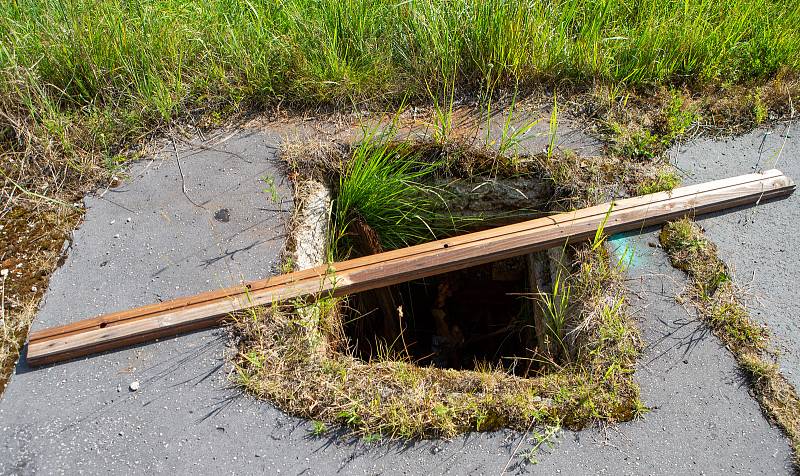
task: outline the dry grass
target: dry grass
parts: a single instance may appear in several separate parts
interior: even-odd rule
[[[753,321],[740,298],[740,293],[733,281],[725,264],[718,258],[715,246],[705,236],[699,226],[687,218],[667,224],[662,230],[660,239],[674,266],[687,272],[691,278],[692,286],[690,293],[691,302],[696,305],[700,315],[718,337],[733,354],[745,375],[765,414],[782,429],[791,440],[797,466],[800,453],[800,400],[795,389],[779,371],[766,329]]]
[[[323,297],[310,307],[300,303],[258,309],[238,317],[236,327],[241,337],[236,364],[236,381],[252,394],[272,402],[289,413],[327,423],[340,423],[360,435],[381,435],[404,438],[452,436],[465,431],[485,431],[503,427],[526,429],[532,424],[561,424],[577,429],[595,421],[615,422],[629,420],[644,410],[639,400],[639,389],[632,376],[639,347],[638,331],[627,314],[618,271],[611,263],[604,246],[592,250],[580,245],[574,274],[569,279],[580,309],[572,326],[580,327],[578,357],[573,363],[527,379],[511,375],[499,366],[486,365],[475,371],[461,371],[418,366],[403,356],[387,351],[368,363],[358,359],[349,352],[349,343],[343,333],[343,301]]]
[[[674,88],[663,86],[633,89],[617,88],[600,85],[583,94],[572,95],[573,113],[577,115],[581,114],[597,123],[599,132],[617,154],[631,158],[651,158],[658,155],[676,140],[683,140],[703,134],[717,136],[742,133],[760,125],[796,117],[795,105],[800,99],[800,80],[795,73],[782,71],[771,79],[756,83]]]

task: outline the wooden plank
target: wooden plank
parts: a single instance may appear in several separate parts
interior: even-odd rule
[[[319,279],[328,272],[326,266],[319,267],[251,282],[239,286],[202,293],[195,295],[118,312],[36,332],[31,335],[32,341],[55,336],[81,332],[87,329],[97,329],[132,319],[146,318],[151,315],[192,306],[205,302],[240,297],[245,294],[309,278]],[[782,176],[781,171],[770,170],[760,174],[750,174],[679,188],[670,192],[664,192],[626,199],[615,202],[615,207],[617,211],[657,202],[691,196],[700,192],[707,192],[736,185]],[[506,234],[567,221],[573,219],[595,216],[604,216],[608,210],[609,203],[574,211],[574,215],[563,214],[555,215],[546,220],[530,220],[516,224],[455,237],[448,240],[455,245],[496,237]],[[378,261],[388,262],[439,249],[438,241],[383,253],[378,256],[368,256],[339,263],[335,267],[341,271],[361,266],[373,264]]]
[[[630,230],[663,222],[691,213],[703,213],[788,195],[794,188],[793,182],[776,171],[763,174],[752,174],[690,187],[682,187],[670,193],[652,194],[475,233],[321,267],[251,283],[248,287],[232,288],[118,313],[115,319],[97,318],[32,334],[27,355],[29,363],[36,365],[84,355],[217,324],[232,312],[250,307],[301,297],[338,296],[377,288],[469,267],[558,246],[568,240],[580,240],[592,237],[613,205],[605,226],[608,233]]]

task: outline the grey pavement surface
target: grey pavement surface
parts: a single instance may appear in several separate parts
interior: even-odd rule
[[[365,444],[338,437],[311,438],[309,424],[246,396],[230,386],[225,361],[226,337],[222,331],[210,330],[34,370],[21,361],[0,403],[0,474],[101,473],[314,474],[498,474],[507,466],[508,473],[621,474],[673,474],[706,473],[787,474],[791,469],[788,441],[764,419],[739,375],[732,357],[698,322],[692,311],[679,306],[674,298],[686,284],[683,274],[671,268],[662,250],[648,246],[657,240],[652,233],[614,237],[613,243],[635,250],[630,272],[631,304],[648,343],[636,374],[645,403],[653,409],[643,419],[611,428],[560,432],[553,448],[543,448],[534,466],[511,454],[523,437],[520,452],[532,447],[528,435],[508,431],[467,435],[448,441]],[[242,131],[209,148],[188,148],[178,143],[183,180],[170,146],[155,161],[136,164],[126,185],[87,200],[88,211],[62,267],[54,274],[34,327],[36,329],[271,274],[281,248],[291,193],[275,155],[281,139],[271,132]],[[741,219],[753,214],[742,210],[704,223]],[[797,225],[784,221],[772,236],[790,233]],[[273,178],[281,200],[274,204],[268,182]],[[723,151],[732,145],[711,141],[708,150]],[[744,144],[730,154],[754,154]],[[127,390],[133,380],[141,383],[137,392]],[[767,259],[760,264],[774,270],[775,263]],[[722,168],[718,176],[734,173]]]
[[[718,244],[720,257],[734,270],[736,282],[746,290],[752,315],[771,330],[774,342],[780,346],[781,354],[779,361],[783,373],[796,388],[800,388],[800,295],[800,193],[795,192],[789,199],[743,212],[699,219],[711,240]],[[686,177],[683,182],[694,183],[734,175],[776,168],[800,184],[800,123],[795,122],[758,130],[740,137],[720,141],[702,140],[674,148],[673,161]]]

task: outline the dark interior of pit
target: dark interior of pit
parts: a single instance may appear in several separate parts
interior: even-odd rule
[[[534,314],[542,312],[536,292],[549,292],[556,271],[564,260],[554,260],[544,251],[535,256],[529,255],[483,265],[351,296],[346,307],[345,328],[351,349],[356,356],[366,361],[388,355],[406,357],[414,363],[461,370],[500,365],[509,372],[528,377],[551,367],[541,359],[554,357],[551,351],[540,352],[541,334],[537,338]],[[451,162],[467,164],[474,169],[468,174],[459,174],[464,165],[454,167],[446,173],[447,206],[451,213],[463,216],[483,216],[483,221],[473,231],[543,216],[549,211],[560,208],[561,202],[568,199],[535,163],[507,171],[497,169],[492,157],[466,153],[459,159]],[[361,256],[382,251],[376,232],[361,220],[354,220],[351,251]],[[448,154],[440,148],[430,144],[419,145],[416,154],[435,162]],[[539,272],[534,274],[534,262],[538,262]]]
[[[527,375],[538,366],[534,361],[536,343],[533,324],[534,301],[527,258],[521,257],[478,266],[354,296],[350,302],[352,308],[345,328],[357,357],[368,360],[377,356],[388,348],[408,357],[417,364],[456,369],[473,369],[482,364],[501,365],[508,371],[520,375]]]

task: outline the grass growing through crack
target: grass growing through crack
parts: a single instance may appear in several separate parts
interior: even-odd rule
[[[690,297],[703,319],[732,353],[743,372],[748,378],[750,385],[764,412],[769,418],[782,428],[791,441],[797,466],[800,453],[800,400],[795,389],[779,371],[766,329],[753,322],[746,308],[739,297],[739,292],[732,280],[727,267],[718,257],[715,246],[705,237],[700,227],[687,218],[666,225],[660,235],[660,241],[670,257],[673,266],[686,271],[690,276],[692,285]]]

